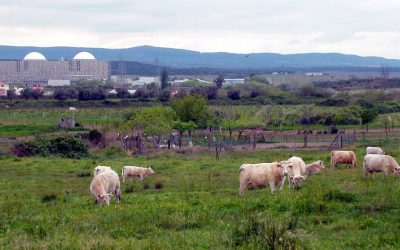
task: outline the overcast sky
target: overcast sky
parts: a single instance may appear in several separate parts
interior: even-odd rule
[[[381,56],[400,59],[400,0],[236,0],[63,0],[0,0],[0,45],[71,46],[117,48],[124,48],[142,45],[148,45],[188,49],[202,51],[220,51],[245,53],[258,52],[294,53],[313,52],[338,52],[351,54]]]

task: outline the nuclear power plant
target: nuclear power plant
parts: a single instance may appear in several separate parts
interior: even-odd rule
[[[76,81],[84,79],[91,80],[104,80],[109,78],[109,62],[97,60],[90,52],[81,52],[75,55],[72,60],[47,60],[45,56],[38,52],[30,52],[21,60],[4,60],[0,61],[0,82],[8,82],[14,84],[19,83],[26,86],[39,85],[47,85],[51,81],[55,82],[60,81]]]

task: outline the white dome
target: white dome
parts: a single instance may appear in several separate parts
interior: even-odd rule
[[[24,58],[24,60],[46,60],[45,56],[42,54],[38,52],[30,52],[32,53],[28,53]]]
[[[91,53],[87,52],[81,52],[77,54],[76,54],[73,59],[76,60],[95,60],[95,58]]]

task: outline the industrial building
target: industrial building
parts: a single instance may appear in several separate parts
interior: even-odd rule
[[[49,81],[54,82],[54,80],[64,80],[75,81],[83,79],[92,80],[104,80],[109,78],[109,65],[107,61],[102,61],[98,60],[91,54],[87,52],[81,52],[75,55],[72,60],[48,60],[41,53],[35,52],[31,52],[25,56],[22,60],[4,60],[0,61],[0,82],[2,81],[15,84],[18,83],[28,86],[37,85],[47,85]]]

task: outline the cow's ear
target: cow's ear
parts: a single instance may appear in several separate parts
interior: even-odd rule
[[[98,195],[98,196],[101,200],[103,197],[103,195],[99,194]]]
[[[110,197],[112,197],[114,195],[111,193],[106,194]]]
[[[291,164],[290,163],[289,168],[293,168],[293,165]]]
[[[321,161],[319,161],[319,165],[322,166],[323,162]]]

